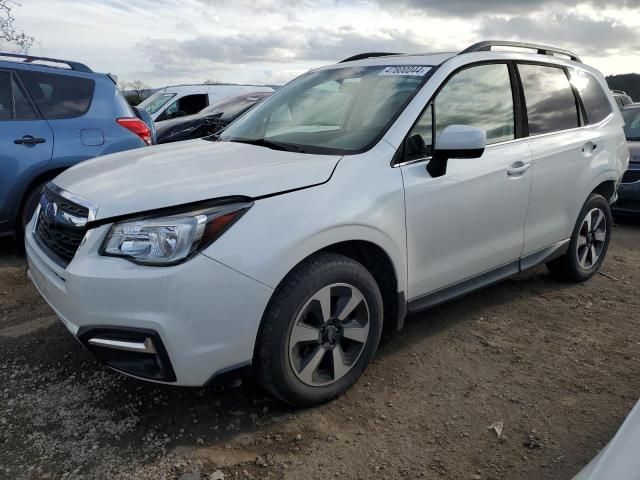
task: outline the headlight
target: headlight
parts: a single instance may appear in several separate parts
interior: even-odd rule
[[[146,217],[113,225],[100,250],[101,255],[124,257],[135,263],[146,265],[166,266],[181,263],[206,247],[220,236],[253,205],[249,202],[244,202],[216,206],[196,211],[160,217]]]

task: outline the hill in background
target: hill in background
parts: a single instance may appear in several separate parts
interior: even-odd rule
[[[631,74],[627,74],[607,76],[606,79],[611,90],[623,90],[631,96],[635,102],[640,102],[640,74],[632,73]]]

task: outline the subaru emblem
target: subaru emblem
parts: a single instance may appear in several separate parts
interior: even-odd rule
[[[55,202],[51,202],[47,204],[45,208],[45,212],[44,212],[46,217],[49,221],[53,222],[57,214],[57,212],[58,208],[56,203]]]

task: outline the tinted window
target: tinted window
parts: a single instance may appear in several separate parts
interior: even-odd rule
[[[488,144],[514,139],[514,114],[512,93],[509,73],[507,65],[503,64],[477,66],[463,70],[450,79],[438,94],[435,100],[436,143],[439,135],[447,126],[456,124],[484,128],[487,132],[487,140]]]
[[[10,84],[10,74],[7,72],[0,72],[0,119],[12,119],[11,91]]]
[[[571,70],[570,75],[571,83],[578,92],[580,96],[586,112],[588,123],[592,124],[600,122],[613,112],[609,99],[607,95],[595,77],[588,73],[580,70]]]
[[[14,77],[12,81],[13,87],[13,91],[15,106],[15,118],[25,120],[38,118],[33,108],[19,84],[16,82]]]
[[[94,84],[93,80],[64,75],[58,75],[35,72],[21,71],[20,76],[34,101],[44,117],[50,119],[70,118],[82,116],[88,110],[93,96]]]
[[[564,70],[560,68],[538,65],[518,65],[524,91],[529,125],[529,135],[536,135],[569,129],[578,127],[578,112],[573,91]]]

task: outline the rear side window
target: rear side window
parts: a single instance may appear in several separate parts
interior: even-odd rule
[[[523,86],[529,126],[529,135],[536,135],[560,131],[579,127],[579,118],[575,95],[565,71],[561,68],[542,65],[518,65],[519,71]]]
[[[9,72],[0,72],[0,120],[12,119],[11,85],[10,83],[11,79]]]
[[[88,110],[92,101],[95,82],[93,80],[65,75],[58,75],[36,72],[23,71],[19,73],[30,94],[43,116],[47,119],[55,119],[74,118],[84,115]]]
[[[589,124],[599,123],[612,113],[612,108],[609,99],[607,95],[595,77],[588,73],[581,70],[573,69],[570,73],[571,83],[578,92],[580,96],[586,112],[587,120]]]

